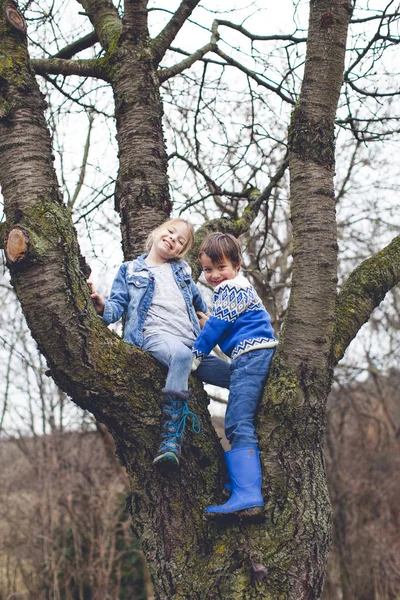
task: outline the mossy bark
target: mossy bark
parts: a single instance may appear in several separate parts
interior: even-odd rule
[[[381,303],[388,291],[394,287],[400,281],[400,236],[397,236],[391,243],[375,255],[367,259],[356,268],[344,284],[337,300],[336,307],[335,330],[333,344],[333,357],[335,365],[342,358],[346,349],[362,326],[367,322],[373,310]]]

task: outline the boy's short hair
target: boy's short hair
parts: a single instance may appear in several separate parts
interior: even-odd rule
[[[214,264],[220,263],[224,261],[224,259],[229,259],[234,267],[239,267],[242,261],[241,249],[238,241],[232,234],[217,232],[210,234],[204,239],[199,248],[198,257],[200,259],[203,253],[207,255]]]
[[[194,239],[194,226],[185,219],[181,218],[174,218],[168,220],[164,222],[151,232],[146,240],[145,247],[146,251],[150,252],[153,243],[154,235],[158,233],[161,230],[169,226],[172,226],[179,222],[184,223],[187,227],[188,233],[186,242],[183,246],[181,251],[177,256],[177,258],[183,258],[187,253],[190,249],[193,243]]]

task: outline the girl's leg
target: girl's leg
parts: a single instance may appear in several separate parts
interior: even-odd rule
[[[231,445],[232,449],[258,446],[258,440],[256,436],[254,423],[256,410],[267,378],[272,358],[274,353],[274,349],[262,349],[251,351],[240,356],[231,363],[231,382],[227,408],[225,418],[225,434]]]
[[[165,390],[184,391],[188,390],[188,379],[190,374],[193,357],[191,350],[175,336],[166,334],[153,335],[144,340],[143,349],[147,351],[169,369],[165,385]]]
[[[164,334],[162,335],[153,335],[146,339],[143,348],[154,356],[159,362],[168,367],[168,375],[163,391],[161,433],[161,442],[156,456],[153,462],[165,469],[176,468],[179,464],[182,443],[187,417],[192,417],[192,427],[197,433],[201,429],[197,417],[188,410],[188,378],[191,370],[192,360],[192,351],[173,335]]]

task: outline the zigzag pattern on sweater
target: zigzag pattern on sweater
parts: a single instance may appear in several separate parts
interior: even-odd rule
[[[278,341],[276,339],[259,337],[260,338],[254,338],[250,340],[244,340],[237,344],[233,351],[232,350],[231,359],[233,360],[242,354],[251,350],[259,348],[272,348],[278,345]]]
[[[257,293],[252,287],[240,288],[227,284],[214,293],[214,300],[213,315],[217,318],[230,322],[234,322],[240,314],[247,310],[261,310],[266,311]]]
[[[201,359],[205,357],[206,355],[199,350],[192,348],[192,352],[193,354],[195,359]],[[192,367],[192,371],[193,369],[194,364]],[[198,364],[196,367],[197,368]]]

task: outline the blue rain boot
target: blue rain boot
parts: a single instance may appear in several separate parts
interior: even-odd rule
[[[217,506],[211,506],[206,509],[206,515],[213,518],[220,516],[238,515],[244,518],[263,517],[263,512],[264,502],[261,493],[261,482],[262,482],[259,452],[258,447],[248,447],[231,450],[225,453],[225,458],[227,465],[232,492],[230,499],[224,504]]]
[[[156,456],[153,461],[154,464],[166,469],[175,468],[179,466],[179,460],[181,453],[181,449],[186,423],[187,417],[190,416],[192,420],[192,428],[196,433],[200,433],[200,423],[198,417],[188,409],[188,405],[189,391],[176,391],[163,389],[162,423],[161,424],[161,443]]]

